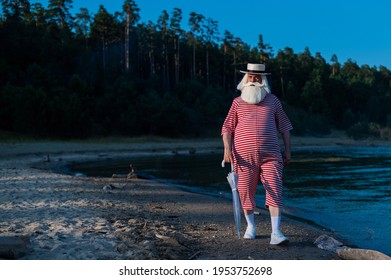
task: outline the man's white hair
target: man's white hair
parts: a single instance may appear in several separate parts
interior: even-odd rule
[[[270,88],[266,75],[262,75],[262,79],[261,88],[263,89],[268,93],[272,92],[271,91]],[[247,83],[248,78],[248,74],[245,74],[242,79],[240,83],[238,84],[237,89],[241,91],[245,86]]]

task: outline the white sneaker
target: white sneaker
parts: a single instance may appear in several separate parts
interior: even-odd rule
[[[255,239],[256,233],[256,228],[254,227],[247,227],[246,231],[243,238],[246,239]]]
[[[289,242],[289,239],[286,237],[280,232],[276,233],[272,233],[271,235],[271,239],[270,244],[273,245],[278,245],[285,244]]]

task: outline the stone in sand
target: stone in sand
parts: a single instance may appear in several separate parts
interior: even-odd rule
[[[334,238],[327,235],[321,235],[315,240],[314,244],[319,248],[323,250],[334,252],[342,246],[343,246],[343,244]]]
[[[391,260],[391,257],[384,254],[378,251],[365,249],[345,248],[341,249],[337,249],[336,251],[339,257],[343,259],[350,260]]]
[[[22,257],[27,254],[29,250],[28,250],[27,246],[30,241],[29,237],[27,236],[0,236],[0,258],[7,259],[17,259]]]

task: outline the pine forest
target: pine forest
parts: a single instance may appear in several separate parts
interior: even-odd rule
[[[349,136],[356,138],[374,137],[391,140],[391,71],[385,67],[360,66],[352,59],[340,64],[336,55],[326,59],[319,53],[312,54],[308,47],[296,54],[290,46],[276,52],[260,33],[257,47],[252,47],[228,30],[219,30],[218,21],[193,11],[189,16],[188,22],[184,22],[181,9],[163,10],[156,22],[142,22],[136,1],[125,0],[120,10],[111,15],[102,4],[97,12],[81,8],[77,14],[71,14],[73,0],[50,0],[47,8],[38,2],[33,4],[28,0],[1,0],[0,26],[0,131],[42,138],[59,138],[63,139],[108,136],[124,136],[129,137],[150,135],[168,137],[219,137],[222,124],[233,99],[239,94],[236,87],[243,75],[238,71],[246,68],[247,62],[258,62],[266,64],[273,93],[279,97],[294,127],[293,135],[324,135],[335,129],[346,131]]]

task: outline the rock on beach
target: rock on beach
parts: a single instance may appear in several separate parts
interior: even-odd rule
[[[26,255],[29,251],[28,244],[30,243],[30,239],[29,236],[0,236],[0,259],[18,259]]]

